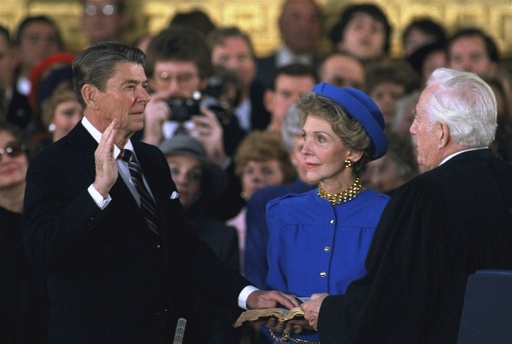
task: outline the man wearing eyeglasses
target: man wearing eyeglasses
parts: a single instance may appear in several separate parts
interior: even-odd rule
[[[226,163],[227,155],[234,155],[235,148],[245,135],[235,118],[230,118],[221,124],[214,113],[202,106],[194,111],[176,111],[189,107],[181,106],[172,106],[172,100],[183,99],[194,99],[203,103],[208,98],[205,93],[209,79],[213,71],[209,49],[202,34],[192,28],[178,27],[173,27],[163,30],[152,39],[147,51],[147,62],[145,69],[152,92],[151,99],[146,108],[146,113],[144,133],[142,141],[159,146],[163,139],[168,139],[180,131],[190,134],[202,143],[207,153],[209,159],[221,165]]]
[[[122,33],[127,29],[130,22],[130,17],[126,10],[126,0],[80,0],[83,6],[83,14],[81,20],[82,26],[87,36],[90,45],[107,41],[122,42]]]

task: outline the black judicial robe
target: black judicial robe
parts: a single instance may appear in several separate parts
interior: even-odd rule
[[[456,343],[468,276],[479,269],[512,269],[512,166],[495,157],[489,149],[465,152],[454,157],[442,165],[413,179],[400,188],[390,201],[382,216],[366,261],[368,275],[352,283],[344,295],[328,296],[324,301],[320,310],[318,328],[322,344],[335,343]]]

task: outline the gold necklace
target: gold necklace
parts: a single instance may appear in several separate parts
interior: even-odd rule
[[[355,182],[348,189],[343,191],[339,193],[331,194],[327,193],[320,184],[318,187],[318,195],[323,198],[329,201],[333,207],[334,206],[349,201],[356,197],[362,190],[362,181],[360,178],[356,178]]]
[[[282,334],[281,338],[278,338],[275,334],[273,330],[269,329],[269,332],[274,341],[280,343],[287,343],[288,341],[299,344],[320,344],[320,342],[318,341],[309,341],[293,337],[293,335],[287,331],[285,330]]]

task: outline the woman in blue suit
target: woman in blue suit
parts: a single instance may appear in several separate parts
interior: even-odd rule
[[[383,156],[388,148],[384,132],[384,120],[377,106],[366,94],[353,88],[338,88],[329,84],[322,83],[315,86],[310,94],[301,97],[296,105],[300,109],[303,126],[304,145],[302,150],[307,166],[307,180],[318,184],[318,188],[302,194],[291,194],[269,202],[267,209],[267,220],[270,231],[268,254],[269,271],[266,282],[267,286],[302,297],[321,292],[343,294],[350,282],[367,274],[364,264],[368,250],[381,214],[388,201],[388,197],[365,188],[358,176],[367,162]],[[313,328],[306,329],[299,334],[289,332],[298,331],[303,324],[295,321],[287,324],[281,324],[273,329],[264,328],[263,332],[267,338],[277,343],[291,337],[290,341],[300,340],[308,342],[319,342],[319,336]]]

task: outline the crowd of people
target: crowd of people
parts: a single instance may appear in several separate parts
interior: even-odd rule
[[[326,26],[324,9],[314,0],[283,0],[277,24],[282,42],[270,56],[257,56],[249,33],[238,27],[218,25],[201,9],[176,14],[158,34],[141,33],[136,41],[127,42],[122,34],[130,24],[130,9],[126,0],[79,0],[83,8],[81,23],[90,45],[76,55],[67,51],[57,24],[47,15],[26,16],[13,34],[0,25],[0,258],[0,342],[13,343],[156,343],[171,342],[178,318],[187,318],[186,343],[313,343],[456,342],[467,276],[479,269],[512,269],[512,76],[502,63],[496,42],[482,29],[468,26],[449,33],[444,24],[427,17],[414,18],[401,34],[403,57],[389,56],[393,28],[386,13],[374,2],[347,4],[331,27]],[[293,307],[301,304],[306,318],[287,322],[246,323],[240,329],[231,326],[244,308]],[[318,55],[319,44],[326,32],[332,48],[327,55]]]

